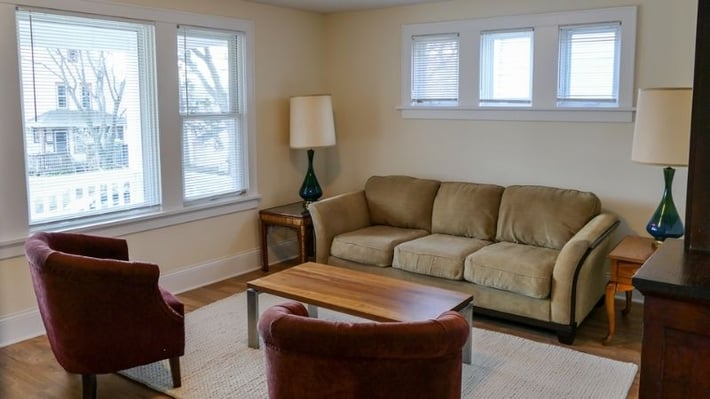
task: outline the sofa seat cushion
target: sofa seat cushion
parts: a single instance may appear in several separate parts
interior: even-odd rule
[[[334,237],[331,247],[331,255],[350,261],[384,267],[392,265],[394,249],[398,244],[424,236],[428,234],[427,230],[410,229],[379,225],[375,225],[356,230],[338,235]]]
[[[463,280],[464,261],[466,256],[492,243],[491,242],[478,239],[462,237],[444,234],[432,234],[424,237],[402,243],[395,248],[392,266],[406,271],[454,280]]]
[[[549,297],[551,291],[552,273],[559,251],[553,249],[506,242],[500,242],[485,247],[466,257],[464,267],[464,279],[479,285],[504,290],[531,297],[540,299]]]

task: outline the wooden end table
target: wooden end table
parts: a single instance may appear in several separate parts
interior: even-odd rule
[[[611,262],[610,275],[610,280],[606,287],[605,298],[605,302],[608,319],[608,334],[603,340],[603,344],[609,344],[615,332],[615,292],[625,292],[626,298],[625,307],[621,314],[626,316],[630,310],[633,289],[632,278],[645,261],[654,253],[655,249],[654,239],[649,237],[627,236],[610,252],[609,257]]]
[[[313,227],[311,217],[307,209],[305,209],[302,202],[298,202],[289,204],[261,210],[260,209],[259,214],[261,229],[261,245],[262,267],[263,272],[269,270],[267,238],[269,226],[282,226],[296,230],[299,246],[299,257],[300,263],[307,263],[308,253],[313,241]]]

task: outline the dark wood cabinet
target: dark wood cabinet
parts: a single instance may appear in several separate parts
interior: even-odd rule
[[[701,251],[685,251],[682,240],[667,240],[641,268],[633,278],[633,285],[644,294],[644,322],[639,397],[643,399],[662,398],[710,398],[710,253]]]

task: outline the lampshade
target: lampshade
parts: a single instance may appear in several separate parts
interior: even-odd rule
[[[290,147],[298,149],[301,148],[308,148],[323,147],[335,145],[335,132],[331,96],[329,95],[315,95],[311,96],[299,96],[290,98]]]
[[[648,164],[653,164],[667,166],[687,166],[689,151],[692,92],[692,88],[651,88],[653,89],[639,89],[636,110],[636,116],[631,157],[633,161]]]

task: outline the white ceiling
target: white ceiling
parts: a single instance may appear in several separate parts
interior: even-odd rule
[[[358,10],[381,8],[411,4],[441,2],[447,0],[245,0],[252,2],[297,9],[322,13],[329,13]]]

